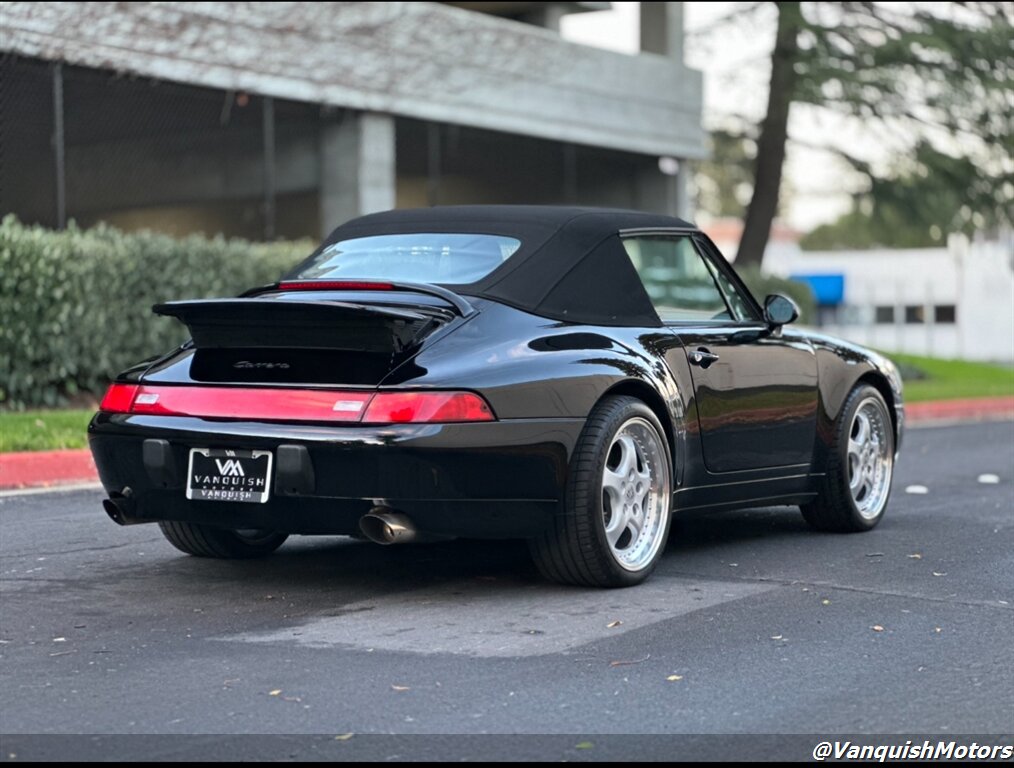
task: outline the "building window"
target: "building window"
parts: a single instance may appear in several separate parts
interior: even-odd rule
[[[934,319],[937,324],[952,324],[956,323],[956,305],[936,305],[934,308]]]
[[[818,326],[836,325],[840,322],[839,307],[835,305],[818,305],[817,310],[817,314]]]
[[[922,324],[926,322],[925,314],[925,307],[921,305],[907,305],[905,308],[905,324]]]
[[[875,307],[875,324],[893,324],[895,321],[895,307],[892,305],[879,305]]]
[[[856,326],[867,325],[869,315],[866,307],[844,304],[839,307],[837,322],[839,325]]]

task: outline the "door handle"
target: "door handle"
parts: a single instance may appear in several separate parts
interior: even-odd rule
[[[719,355],[713,353],[705,347],[700,347],[689,354],[689,362],[706,370],[710,365],[719,360]]]

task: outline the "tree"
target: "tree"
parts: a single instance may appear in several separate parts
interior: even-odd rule
[[[1011,198],[1014,185],[1014,173],[1009,168],[997,177],[983,176],[977,164],[968,158],[950,156],[935,149],[929,142],[920,141],[911,156],[902,159],[887,177],[878,177],[860,164],[856,169],[867,175],[867,188],[854,196],[852,210],[833,222],[819,226],[801,239],[800,246],[808,250],[855,249],[878,247],[918,248],[944,245],[948,233],[961,232],[970,235],[977,230],[989,230],[1009,222],[1009,210],[997,196]]]
[[[708,139],[708,157],[694,163],[694,185],[696,189],[695,207],[699,211],[716,218],[731,217],[740,218],[744,215],[753,185],[753,164],[756,151],[754,142],[734,130],[720,129],[710,131]]]
[[[934,172],[947,164],[942,157],[976,169],[980,189],[989,191],[976,196],[975,204],[989,208],[988,216],[1009,220],[1011,158],[1010,84],[1014,73],[1009,50],[1014,14],[1010,3],[980,3],[892,4],[872,2],[816,3],[776,2],[777,15],[767,110],[760,126],[754,170],[754,182],[737,259],[740,264],[760,264],[778,205],[792,104],[805,104],[862,120],[864,127],[909,152],[928,145],[935,154]],[[870,179],[882,176],[882,169],[870,167],[864,158],[848,158],[860,170],[865,162]],[[939,226],[950,225],[950,215]]]

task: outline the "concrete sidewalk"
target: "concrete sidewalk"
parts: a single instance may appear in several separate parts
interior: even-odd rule
[[[71,450],[0,453],[0,490],[47,487],[98,481],[97,474],[89,449]],[[915,403],[906,405],[907,425],[926,425],[989,420],[1014,420],[1014,396]]]

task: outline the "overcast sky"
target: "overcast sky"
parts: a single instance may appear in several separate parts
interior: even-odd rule
[[[720,123],[723,116],[736,113],[758,121],[763,115],[767,96],[768,58],[773,42],[774,12],[756,15],[756,22],[748,25],[729,25],[721,35],[704,35],[699,32],[739,4],[731,2],[686,2],[685,7],[686,44],[685,57],[688,66],[703,71],[705,87],[704,121],[707,127]],[[839,161],[825,153],[794,146],[790,148],[785,176],[791,188],[791,204],[788,215],[790,225],[805,231],[822,222],[832,220],[849,208],[849,197],[842,192],[844,170]],[[635,2],[613,2],[613,10],[569,15],[563,19],[563,36],[570,40],[630,54],[639,51],[639,4]],[[811,110],[794,108],[790,124],[790,135],[808,137],[817,142],[842,142],[852,149],[861,141],[841,119]]]

